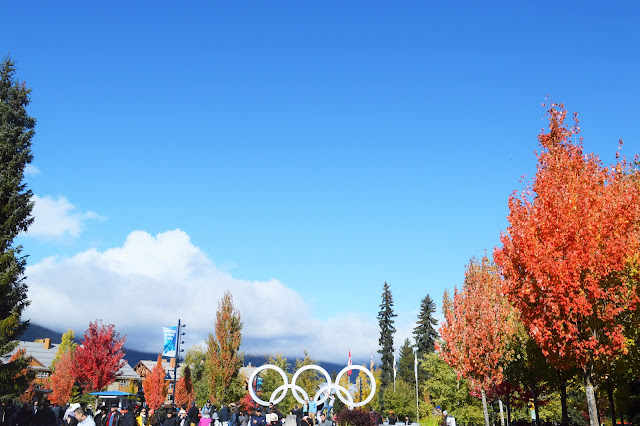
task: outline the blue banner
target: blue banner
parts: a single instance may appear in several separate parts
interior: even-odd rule
[[[177,327],[163,327],[164,333],[164,344],[163,351],[162,355],[172,358],[176,356],[177,329]]]

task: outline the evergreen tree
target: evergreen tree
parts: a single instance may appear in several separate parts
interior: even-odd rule
[[[381,378],[382,388],[386,387],[388,384],[393,382],[393,355],[394,351],[393,338],[396,330],[394,326],[394,319],[397,315],[393,311],[393,300],[389,285],[385,282],[383,287],[382,302],[380,305],[380,310],[378,314],[378,318],[380,327],[380,335],[379,342],[380,348],[378,351],[381,355],[381,367],[382,373]]]
[[[25,232],[33,220],[31,213],[33,208],[32,193],[23,181],[25,168],[32,161],[31,140],[34,134],[35,120],[27,114],[26,108],[30,102],[30,89],[15,79],[15,64],[9,58],[5,58],[0,65],[0,357],[8,356],[17,346],[17,341],[28,325],[28,321],[21,321],[21,313],[28,304],[27,291],[24,274],[26,263],[26,256],[21,254],[22,246],[14,246],[14,240],[20,232]],[[30,379],[29,374],[25,374],[28,361],[25,357],[19,357],[5,364],[0,361],[0,399],[5,400],[16,397],[27,389]]]
[[[399,353],[399,357],[397,371],[397,376],[403,380],[407,383],[411,384],[415,384],[415,379],[414,366],[415,360],[413,351],[413,347],[410,342],[409,338],[406,338],[403,344],[400,348]]]
[[[428,294],[426,297],[422,299],[417,324],[413,331],[413,335],[416,345],[419,359],[423,355],[435,352],[435,340],[439,337],[436,328],[439,322],[432,316],[435,313],[436,307],[435,303]]]

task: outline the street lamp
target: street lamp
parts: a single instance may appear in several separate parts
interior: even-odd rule
[[[179,361],[180,357],[180,353],[185,351],[182,349],[180,349],[180,345],[186,343],[183,341],[181,341],[181,336],[183,336],[186,334],[182,330],[182,328],[186,327],[186,324],[181,324],[180,318],[178,322],[176,341],[176,351],[174,367],[173,382],[173,393],[172,400],[175,401],[176,380],[177,378],[177,368]]]

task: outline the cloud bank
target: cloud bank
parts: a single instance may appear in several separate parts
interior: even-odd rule
[[[28,267],[26,273],[31,303],[24,316],[37,323],[59,331],[73,329],[79,337],[91,321],[102,319],[105,324],[114,324],[119,332],[127,335],[127,348],[156,352],[162,350],[162,326],[176,326],[179,318],[186,324],[184,339],[187,347],[202,343],[213,330],[217,305],[226,290],[230,291],[244,323],[242,350],[250,354],[283,353],[290,356],[299,356],[306,349],[314,359],[346,363],[346,353],[350,348],[356,363],[358,359],[368,360],[371,349],[376,350],[379,331],[376,319],[352,313],[321,321],[312,317],[310,307],[298,293],[277,280],[253,281],[236,279],[230,273],[220,270],[203,251],[191,243],[189,235],[178,229],[153,236],[143,231],[135,231],[129,234],[122,246],[100,251],[91,249],[66,258],[50,257]],[[69,223],[64,232],[77,232]]]
[[[64,237],[75,237],[79,236],[85,226],[85,222],[89,220],[104,220],[104,218],[95,212],[91,211],[84,212],[80,211],[63,196],[59,196],[55,198],[48,196],[41,197],[37,195],[33,195],[34,206],[33,211],[34,221],[26,234],[28,236],[48,239]]]

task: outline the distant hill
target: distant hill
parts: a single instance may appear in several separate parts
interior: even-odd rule
[[[31,322],[26,330],[19,339],[26,341],[32,341],[43,338],[50,338],[53,343],[59,344],[62,338],[62,334]],[[157,360],[158,352],[146,352],[125,348],[125,359],[132,368],[141,360]],[[265,355],[258,355],[244,354],[244,364],[249,365],[258,366],[263,365],[266,361]],[[318,365],[325,369],[332,377],[334,372],[337,374],[345,365],[328,362],[318,361]],[[285,356],[292,365],[297,357]],[[76,342],[79,342],[81,335],[76,335]]]

